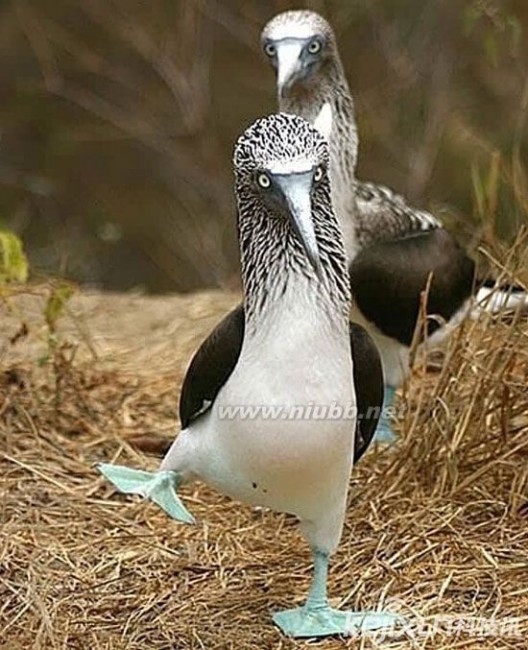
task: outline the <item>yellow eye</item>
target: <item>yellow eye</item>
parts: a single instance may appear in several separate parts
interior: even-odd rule
[[[323,168],[322,166],[318,166],[315,171],[314,174],[314,181],[317,182],[321,181],[323,177]]]
[[[308,46],[308,50],[310,54],[316,54],[320,52],[321,48],[321,42],[318,40],[312,40]]]
[[[271,43],[267,43],[264,48],[265,54],[269,57],[274,57],[276,54],[277,49],[276,48],[275,44]]]
[[[264,189],[268,189],[271,185],[271,181],[269,177],[266,173],[260,173],[257,178],[258,185],[262,188]]]

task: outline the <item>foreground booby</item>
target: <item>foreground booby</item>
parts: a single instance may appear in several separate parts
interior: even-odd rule
[[[262,33],[263,50],[276,69],[279,106],[281,110],[302,116],[323,132],[330,141],[330,172],[334,209],[344,235],[353,293],[352,318],[365,326],[377,345],[382,357],[386,389],[386,405],[390,405],[396,387],[406,379],[409,366],[409,351],[419,314],[421,294],[432,277],[428,298],[428,313],[435,316],[427,323],[427,335],[440,339],[468,312],[474,283],[475,265],[434,215],[408,206],[402,197],[379,185],[359,182],[355,178],[358,144],[353,102],[339,55],[334,33],[327,21],[315,12],[299,10],[280,13],[266,25]],[[385,418],[378,427],[377,439],[386,440],[394,438],[389,423]],[[507,304],[513,307],[527,296],[516,294]],[[503,308],[506,303],[503,295],[496,303]]]
[[[354,386],[349,322],[350,292],[344,244],[330,202],[327,144],[321,135],[300,117],[281,114],[257,121],[238,139],[234,159],[244,301],[217,329],[193,360],[182,390],[182,429],[155,474],[108,465],[98,467],[121,491],[149,497],[177,520],[188,522],[194,521],[175,491],[183,481],[199,479],[237,500],[297,515],[302,533],[313,550],[314,570],[312,585],[305,606],[275,614],[273,619],[288,635],[308,637],[375,629],[395,623],[396,617],[382,612],[342,612],[330,608],[325,591],[329,558],[339,542],[345,513],[350,472],[353,464],[356,393]],[[278,409],[273,417],[266,417],[264,410],[243,418],[245,408]],[[373,371],[380,399],[382,379],[379,364]],[[363,368],[363,376],[367,376],[370,368]]]

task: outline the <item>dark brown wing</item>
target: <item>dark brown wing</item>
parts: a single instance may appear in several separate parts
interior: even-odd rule
[[[472,293],[475,268],[474,263],[446,230],[439,228],[391,240],[375,242],[363,248],[354,259],[350,267],[351,285],[354,298],[358,307],[367,320],[375,324],[380,331],[406,345],[411,344],[419,312],[421,292],[426,288],[429,274],[433,275],[427,305],[428,313],[439,316],[447,322]],[[428,333],[430,334],[440,326],[438,322],[430,319]]]
[[[356,428],[354,451],[354,463],[356,463],[366,451],[374,435],[383,405],[383,374],[381,360],[377,349],[373,341],[365,329],[360,325],[350,322],[350,335],[353,364],[353,375],[358,412],[358,420]]]
[[[241,304],[227,314],[200,346],[193,358],[185,376],[181,392],[179,408],[181,426],[186,429],[191,422],[210,408],[220,390],[229,378],[237,363],[242,346],[244,336],[245,320],[243,305]]]
[[[356,212],[355,219],[358,242],[361,247],[384,240],[392,240],[418,233],[443,228],[441,221],[429,212],[410,206],[403,197],[386,187],[378,184],[358,181],[355,187]]]

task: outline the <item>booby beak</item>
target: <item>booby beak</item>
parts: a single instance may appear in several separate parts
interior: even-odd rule
[[[304,44],[302,41],[290,41],[277,44],[277,84],[279,96],[282,96],[283,91],[291,87],[303,73],[302,52]]]
[[[322,270],[321,263],[312,217],[311,195],[313,179],[313,170],[306,172],[274,175],[274,180],[280,191],[282,201],[297,237],[318,277],[322,278]]]

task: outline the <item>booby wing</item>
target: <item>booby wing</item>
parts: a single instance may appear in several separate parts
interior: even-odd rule
[[[442,228],[408,237],[374,243],[362,249],[350,264],[350,273],[353,297],[364,317],[375,325],[384,334],[407,346],[411,344],[419,313],[421,292],[426,289],[430,273],[432,278],[427,301],[427,314],[438,316],[444,321],[449,321],[471,295],[474,275],[474,263],[456,243],[450,234]],[[438,319],[429,319],[427,331],[429,336],[442,324]]]
[[[383,405],[384,393],[382,362],[377,348],[367,331],[359,324],[350,322],[350,336],[353,364],[353,376],[357,402],[358,418],[356,429],[354,453],[354,463],[356,463],[367,450],[374,436]]]
[[[229,378],[238,361],[244,337],[245,319],[243,304],[240,304],[225,316],[201,345],[192,359],[182,385],[179,408],[180,420],[182,428],[187,428],[191,422],[209,409],[213,403],[219,391]]]
[[[420,308],[420,294],[426,289],[430,273],[432,277],[427,304],[427,312],[442,319],[429,319],[428,334],[433,333],[443,321],[447,321],[461,308],[472,292],[476,265],[435,217],[426,212],[416,210],[408,206],[403,198],[380,186],[363,182],[357,187],[358,227],[357,234],[361,247],[350,266],[352,290],[355,302],[366,319],[375,324],[382,333],[406,345],[411,344]]]
[[[182,428],[187,428],[192,421],[200,416],[210,408],[219,392],[230,376],[238,361],[244,337],[245,317],[242,303],[226,315],[202,344],[193,357],[183,383],[180,401],[180,419]],[[366,331],[358,324],[350,323],[350,335],[353,363],[353,377],[359,414],[356,428],[354,458],[355,463],[364,454],[373,438],[383,403],[383,376],[381,362],[376,346]]]
[[[411,207],[402,196],[384,186],[373,183],[358,182],[355,188],[357,231],[358,242],[360,246],[370,244],[381,240],[407,237],[443,228],[442,223],[431,213]]]

